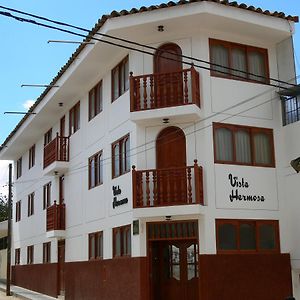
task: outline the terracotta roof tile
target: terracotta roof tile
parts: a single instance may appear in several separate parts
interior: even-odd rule
[[[108,15],[103,15],[98,21],[90,32],[84,40],[85,41],[89,41],[94,34],[99,30],[108,19],[114,18],[126,15],[131,15],[144,12],[171,7],[192,3],[199,2],[215,2],[224,5],[231,6],[247,10],[265,15],[279,18],[289,20],[287,21],[299,22],[298,16],[285,15],[285,13],[276,11],[272,13],[268,10],[263,10],[260,8],[255,8],[253,5],[249,6],[244,3],[239,4],[235,1],[221,0],[181,0],[177,2],[171,1],[167,3],[163,3],[159,5],[152,5],[149,7],[143,6],[139,8],[133,8],[129,11],[123,10],[119,12],[114,10]],[[81,44],[75,51],[64,66],[60,70],[56,76],[53,79],[49,85],[54,85],[59,79],[86,45]],[[30,115],[29,114],[24,116],[21,120],[9,135],[4,142],[3,145],[4,147],[8,142],[14,135],[17,131]],[[29,112],[32,112],[49,92],[51,88],[46,88],[33,105],[29,110]],[[3,148],[0,147],[0,153]]]

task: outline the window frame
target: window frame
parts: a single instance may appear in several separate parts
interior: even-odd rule
[[[237,77],[236,75],[232,74],[232,70],[228,69],[224,70],[224,72],[228,72],[228,74],[221,73],[213,69],[215,65],[211,65],[211,69],[210,72],[211,76],[215,77],[219,77],[229,79],[249,82],[263,84],[270,84],[269,62],[268,53],[268,49],[264,48],[247,45],[217,39],[209,38],[209,47],[210,63],[212,63],[212,50],[213,46],[218,45],[225,47],[228,51],[228,68],[235,69],[232,65],[232,49],[243,49],[245,52],[245,58],[246,68],[245,72],[250,73],[249,68],[249,53],[253,52],[257,52],[263,55],[265,74],[261,76],[265,77],[264,81],[258,79],[258,80],[248,78],[252,75],[241,73],[246,76],[245,78]]]
[[[216,246],[217,254],[240,254],[273,253],[280,253],[280,247],[279,224],[279,220],[268,220],[246,219],[215,219],[216,241]],[[219,249],[219,226],[225,224],[231,224],[236,227],[236,233],[237,231],[236,240],[236,245],[237,245],[236,249],[225,250],[223,249]],[[254,224],[255,228],[255,238],[256,248],[252,250],[248,249],[246,250],[240,249],[240,237],[239,230],[241,224],[250,224]],[[260,249],[259,244],[260,238],[259,234],[259,230],[260,226],[265,224],[272,225],[274,228],[275,238],[274,243],[275,241],[275,249]]]
[[[221,164],[228,164],[246,166],[262,167],[266,167],[275,168],[276,165],[275,160],[275,155],[274,140],[273,129],[241,125],[222,123],[217,123],[213,122],[213,133],[214,155],[214,163]],[[233,159],[232,161],[220,160],[217,159],[217,150],[216,135],[216,131],[221,128],[229,129],[232,134],[232,155]],[[235,134],[239,131],[244,131],[249,132],[250,143],[251,159],[251,163],[247,163],[241,162],[236,161],[236,155]],[[265,133],[269,138],[271,163],[267,164],[268,163],[257,163],[255,155],[255,147],[254,136],[259,133]]]
[[[132,245],[131,228],[131,224],[113,228],[113,258],[131,257],[132,249]],[[117,255],[116,252],[116,236],[119,231],[120,235],[120,255]],[[129,249],[127,249],[128,243],[127,234],[129,230],[130,234],[130,252],[129,254]],[[126,249],[124,249],[124,240],[125,238]]]
[[[69,136],[70,136],[77,132],[80,128],[80,101],[78,101],[69,111]],[[74,125],[73,123],[74,121]]]
[[[90,157],[89,156],[88,163],[88,188],[91,189],[103,184],[103,150],[101,150],[99,151]],[[95,164],[94,173],[92,173],[91,164],[94,159],[95,159]],[[95,184],[93,185],[91,184],[92,180],[92,177],[94,177],[94,180]],[[100,173],[100,178],[98,178],[98,173]],[[97,167],[98,165],[99,169],[98,171]],[[100,162],[98,161],[99,159],[100,156]],[[101,175],[102,173],[102,177]]]
[[[91,120],[95,117],[102,112],[103,108],[103,89],[102,80],[100,80],[89,92],[89,107],[88,111],[89,115],[88,118],[89,122]],[[94,113],[92,113],[92,108],[91,110],[92,105],[92,102],[95,102],[93,103],[94,107]],[[92,95],[94,92],[94,99],[92,99]]]
[[[20,265],[21,250],[21,248],[16,248],[15,251],[15,265]]]
[[[99,231],[97,232],[89,233],[88,238],[88,254],[89,260],[99,260],[103,259],[103,231]],[[92,248],[92,240],[94,237],[94,249],[93,249]],[[94,253],[96,255],[92,256],[92,249]],[[101,246],[99,250],[99,239]]]
[[[29,169],[31,169],[35,164],[35,143],[29,150]]]
[[[44,210],[51,206],[51,189],[52,183],[51,181],[49,182],[43,186],[43,210]]]
[[[297,96],[282,96],[280,97],[281,101],[282,115],[282,120],[283,126],[286,126],[297,122],[300,121],[300,97],[299,95]]]
[[[44,243],[43,244],[43,262],[44,264],[49,263],[51,263],[51,242],[46,242]]]
[[[44,147],[49,144],[52,140],[52,128],[50,128],[44,135]]]
[[[32,216],[34,213],[34,201],[35,193],[33,192],[29,194],[27,198],[28,198],[28,217]]]
[[[129,158],[129,165],[130,163],[130,135],[129,133],[112,143],[111,151],[112,155],[111,154],[112,160],[112,179],[116,178],[129,172],[130,172],[130,165],[128,169],[126,168],[128,161],[127,159]],[[119,161],[118,159],[119,165],[119,173],[120,174],[116,175],[115,154],[115,148],[118,144],[119,148],[118,154]],[[126,143],[129,138],[129,150],[127,150],[126,145]],[[122,147],[124,144],[124,152],[125,154],[123,158],[122,156]],[[125,166],[125,169],[123,169],[123,166]]]
[[[115,101],[127,91],[129,90],[129,71],[128,74],[125,73],[126,69],[126,64],[128,64],[128,70],[129,68],[129,55],[125,57],[112,69],[111,74],[111,96],[112,100],[111,102]],[[115,83],[115,80],[114,75],[116,71],[118,74],[118,95],[115,95],[114,87]],[[128,80],[128,85],[126,88],[126,83]]]
[[[22,175],[22,155],[17,161],[17,166],[16,177],[17,179],[21,177]]]
[[[34,264],[34,245],[29,245],[31,246],[27,246],[27,264]]]
[[[16,216],[16,222],[19,222],[21,219],[21,200],[20,200],[16,202],[16,213],[15,218]]]

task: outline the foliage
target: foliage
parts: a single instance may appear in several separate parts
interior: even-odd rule
[[[4,221],[8,219],[8,201],[7,196],[6,196],[2,194],[0,194],[0,222]]]

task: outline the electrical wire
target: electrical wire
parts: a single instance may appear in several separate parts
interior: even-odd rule
[[[20,17],[12,15],[11,13],[0,11],[0,14],[10,18],[12,18],[18,21],[32,24],[59,31],[73,35],[82,37],[87,38],[85,35],[68,30],[64,29],[54,26],[41,23],[31,19],[27,19]],[[229,75],[240,79],[245,80],[245,77],[241,75],[236,75],[238,74],[233,75],[229,72],[227,72],[220,70],[216,70],[213,68],[195,64],[194,62],[190,62],[179,60],[171,57],[163,56],[160,57],[170,60],[175,61],[179,61],[187,65],[210,71],[214,71],[220,74]],[[153,56],[155,56],[155,53],[120,44],[106,40],[100,39],[93,37],[88,38],[94,40],[104,43],[129,50],[134,51]],[[280,83],[288,84],[289,85],[294,86],[296,85],[286,82],[282,81],[272,78],[258,75],[253,73],[245,72],[246,75],[255,76],[267,80],[263,82],[258,80],[256,82],[263,83],[267,85],[279,88],[286,89],[288,88],[281,86],[273,84],[266,81],[271,80]],[[224,66],[217,64],[213,64],[210,62],[200,60],[198,61],[204,62],[210,65],[215,65],[221,67],[222,69],[226,69],[233,70],[239,73],[245,73],[243,71],[236,69],[228,68]],[[130,42],[143,46],[141,47],[150,47],[150,46],[145,45],[134,42]],[[177,55],[173,53],[169,52],[173,56],[184,56],[180,55]],[[109,36],[109,38],[113,38],[121,40],[120,38]],[[122,39],[125,43],[129,43],[127,39]],[[199,60],[192,57],[189,57],[189,59],[194,60]],[[158,48],[151,47],[152,50]]]
[[[175,54],[172,52],[164,50],[164,53],[171,54],[171,55],[203,63],[212,66],[216,67],[220,67],[229,71],[233,71],[241,73],[246,75],[253,76],[263,79],[267,80],[271,80],[280,83],[286,84],[292,86],[297,86],[291,83],[279,80],[271,77],[267,77],[249,72],[221,65],[216,63],[208,62],[208,61],[189,56],[181,54]],[[85,28],[73,25],[68,23],[55,20],[34,14],[29,13],[3,6],[0,6],[0,8],[10,11],[16,12],[20,14],[36,18],[37,19],[46,21],[55,24],[83,31],[91,35],[91,31]],[[122,38],[111,35],[98,32],[96,32],[93,34],[116,40],[131,44],[137,46],[146,48],[155,51],[160,50],[158,48],[127,39]],[[227,72],[226,74],[232,74]],[[164,57],[167,58],[169,57]]]
[[[273,101],[274,100],[279,98],[276,96],[263,102],[251,107],[226,117],[221,120],[218,121],[218,123],[221,123],[229,119],[251,110],[260,106],[268,103]],[[156,147],[155,145],[149,148],[140,150],[140,151],[131,154],[132,150],[137,149],[141,147],[145,147],[147,144],[151,144],[155,142],[157,140],[153,140],[137,147],[132,148],[128,151],[130,151],[129,157],[131,157],[136,156],[145,152],[148,151],[155,149]],[[72,171],[67,173],[63,176],[68,176],[80,173],[85,171],[88,169],[89,165],[87,164],[71,170]],[[185,137],[190,135],[201,131],[208,128],[212,127],[212,124],[209,124],[205,126],[187,133],[185,133]],[[108,157],[101,160],[104,162],[100,165],[102,166],[112,165],[111,164],[112,157]],[[13,182],[17,184],[32,182],[35,181],[45,181],[44,179],[36,178],[36,179],[21,181]],[[214,114],[200,121],[204,121],[214,117],[223,113],[229,109],[233,109],[232,108],[231,106],[230,108]],[[259,96],[265,93],[272,92],[269,90],[257,96],[255,96],[245,100],[244,102],[247,101],[255,99]],[[178,128],[178,130],[184,130],[185,128]],[[235,108],[240,105],[235,105],[234,108]],[[171,143],[172,140],[167,141]],[[190,124],[186,129],[187,128],[191,126]],[[191,125],[194,126],[195,124]]]

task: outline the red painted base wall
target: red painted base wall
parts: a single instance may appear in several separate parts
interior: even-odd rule
[[[12,267],[12,284],[28,289],[35,291],[55,297],[57,296],[57,264],[34,264],[32,265],[20,265]]]
[[[283,300],[292,295],[292,288],[290,258],[289,254],[269,254],[263,255],[257,254],[241,255],[200,255],[200,264],[201,300]]]
[[[99,261],[77,262],[66,263],[65,268],[65,275],[66,281],[65,283],[66,291],[65,295],[67,300],[98,299],[105,300],[146,300],[148,294],[147,285],[148,275],[146,269],[147,258],[139,258],[122,258]]]

